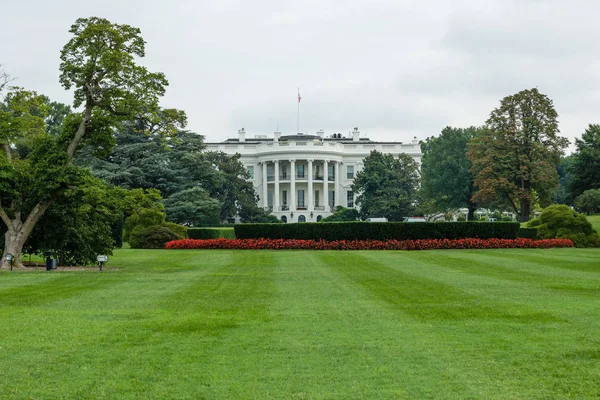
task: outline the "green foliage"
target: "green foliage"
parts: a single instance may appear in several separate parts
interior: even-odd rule
[[[44,251],[51,250],[57,255],[60,265],[87,265],[95,263],[97,254],[112,254],[112,250],[115,246],[115,240],[112,230],[113,226],[118,225],[122,215],[122,201],[118,189],[109,189],[101,181],[87,173],[83,173],[78,185],[66,190],[62,196],[55,201],[36,225],[24,249],[25,253],[42,255]]]
[[[190,228],[188,231],[189,239],[214,239],[221,238],[234,239],[236,238],[234,228]]]
[[[492,111],[486,123],[488,129],[480,131],[469,145],[468,157],[472,164],[471,170],[475,178],[475,183],[479,189],[473,199],[475,201],[505,205],[515,211],[523,222],[530,218],[531,207],[538,203],[544,206],[549,204],[558,185],[558,178],[556,167],[564,150],[568,144],[568,140],[559,136],[558,117],[551,100],[534,88],[503,98],[500,106]]]
[[[429,204],[429,212],[443,212],[449,209],[466,207],[469,211],[469,220],[474,220],[474,212],[479,205],[471,199],[476,191],[473,175],[470,170],[471,164],[467,157],[467,146],[471,139],[477,135],[483,128],[470,127],[466,129],[447,127],[442,130],[440,137],[431,137],[421,144],[422,153],[421,168],[421,178],[422,182],[421,191],[424,203]]]
[[[204,226],[218,223],[220,206],[219,202],[215,199],[210,198],[209,194],[203,189],[199,187],[183,190],[172,195],[163,201],[165,208],[166,215],[169,221],[190,226]]]
[[[352,186],[352,191],[357,194],[356,204],[360,207],[360,218],[365,219],[372,217],[385,217],[391,221],[400,221],[405,217],[414,213],[419,183],[418,165],[408,154],[400,154],[398,160],[391,154],[384,154],[374,150],[364,160],[364,169],[357,173]]]
[[[131,236],[136,229],[139,231],[144,228],[157,225],[161,226],[166,223],[164,213],[155,209],[143,209],[126,218],[125,223],[125,227],[123,235],[123,240],[131,244]],[[133,245],[132,248],[136,248]]]
[[[357,221],[359,218],[359,214],[357,210],[352,208],[345,208],[339,205],[336,209],[335,213],[321,220],[320,222],[332,222],[353,221]]]
[[[165,226],[155,225],[144,227],[140,225],[134,229],[130,236],[129,241],[131,248],[138,249],[164,249],[166,243],[172,240],[182,239],[182,237]]]
[[[530,228],[521,227],[518,232],[517,236],[518,238],[537,239],[538,235],[536,227],[528,227]]]
[[[161,226],[163,226],[169,229],[175,233],[182,238],[188,238],[188,232],[189,228],[186,226],[171,222],[166,222]]]
[[[575,199],[575,204],[578,209],[583,212],[589,215],[592,214],[600,213],[600,189],[591,189],[587,190]]]
[[[572,240],[576,247],[600,247],[600,237],[587,220],[586,216],[575,211],[564,205],[553,205],[546,208],[541,214],[538,219],[533,220],[528,223],[528,227],[537,228],[538,238],[564,238]]]
[[[404,240],[425,239],[498,238],[513,239],[517,237],[519,223],[499,222],[454,222],[410,223],[395,222],[383,223],[355,222],[338,222],[326,223],[255,224],[239,224],[234,227],[236,239],[261,238],[281,239],[330,240],[384,240],[389,239]]]
[[[576,198],[588,189],[600,189],[600,151],[600,125],[596,124],[590,124],[583,134],[581,139],[576,139],[576,143],[577,151],[573,154],[568,170],[572,175],[572,179],[569,186],[572,198]]]

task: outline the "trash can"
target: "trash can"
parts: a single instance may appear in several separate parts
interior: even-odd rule
[[[57,261],[54,257],[54,253],[49,251],[44,252],[44,254],[46,257],[46,269],[47,271],[52,270],[57,268]]]

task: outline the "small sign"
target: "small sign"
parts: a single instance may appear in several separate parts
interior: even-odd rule
[[[108,260],[108,256],[104,255],[98,255],[97,257],[97,261],[100,262],[107,262]]]

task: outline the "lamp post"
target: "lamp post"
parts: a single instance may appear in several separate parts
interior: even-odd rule
[[[7,253],[5,258],[6,258],[7,261],[10,262],[10,269],[12,272],[13,268],[13,263],[14,257],[12,253]]]

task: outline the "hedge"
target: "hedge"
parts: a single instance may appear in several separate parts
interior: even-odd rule
[[[518,238],[536,239],[538,234],[537,228],[520,228],[518,232]]]
[[[233,228],[189,228],[187,232],[189,239],[219,239],[217,238],[235,239],[236,237]]]
[[[260,238],[279,239],[314,240],[402,240],[475,238],[486,239],[490,238],[509,239],[516,239],[520,224],[516,222],[435,222],[413,223],[394,222],[380,223],[358,222],[306,223],[271,224],[239,224],[234,227],[236,239],[256,239]]]

